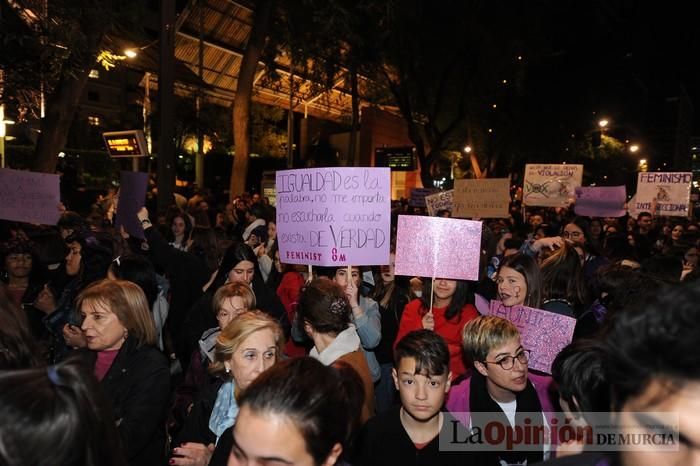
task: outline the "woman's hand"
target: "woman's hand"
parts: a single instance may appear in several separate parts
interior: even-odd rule
[[[168,463],[171,465],[196,466],[207,466],[213,454],[215,448],[214,444],[205,445],[200,443],[187,442],[181,445],[180,447],[173,449],[173,456]]]
[[[53,294],[46,284],[43,289],[39,293],[33,304],[36,309],[38,309],[48,315],[52,313],[56,310],[57,306],[55,298]]]
[[[81,328],[70,324],[66,324],[63,328],[62,332],[65,341],[67,345],[75,349],[79,348],[83,348],[87,346],[87,342],[83,332]]]
[[[423,316],[422,321],[423,328],[429,330],[434,330],[435,325],[433,312],[430,310]]]
[[[535,252],[539,252],[544,249],[554,250],[564,246],[564,241],[561,237],[557,236],[553,237],[548,237],[537,240],[533,243],[531,247]]]
[[[355,312],[355,308],[359,307],[359,288],[355,285],[354,280],[350,277],[348,280],[345,290],[345,294],[350,304],[351,308],[353,308],[353,312]]]

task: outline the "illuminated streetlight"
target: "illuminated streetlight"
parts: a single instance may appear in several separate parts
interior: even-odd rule
[[[468,146],[465,146],[463,150],[464,150],[464,152],[468,154],[469,152],[470,154],[472,150],[471,146],[467,145]]]
[[[124,55],[129,58],[133,58],[137,56],[137,54],[136,50],[132,49],[127,49],[125,50],[124,51]]]
[[[638,152],[640,148],[639,146],[640,145],[634,144],[629,147],[629,151],[632,153],[634,153]]]
[[[605,128],[608,126],[609,122],[607,119],[601,119],[598,123],[600,128]]]

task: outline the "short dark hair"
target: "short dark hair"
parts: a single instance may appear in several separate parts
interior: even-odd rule
[[[353,434],[360,421],[359,417],[364,399],[364,391],[361,379],[352,367],[342,362],[336,366],[325,366],[317,360],[309,357],[303,357],[284,361],[276,364],[256,378],[240,397],[239,402],[241,409],[248,407],[252,412],[287,417],[299,430],[305,441],[307,452],[313,457],[315,464],[320,465],[328,456],[335,444],[340,443],[346,451]]]
[[[302,289],[297,308],[297,319],[300,331],[304,334],[304,324],[309,323],[313,329],[321,333],[339,333],[348,328],[350,321],[351,310],[350,305],[341,287],[334,282],[326,278],[320,278],[314,280]]]
[[[444,375],[448,373],[449,369],[450,356],[448,347],[443,337],[431,330],[421,329],[406,334],[396,345],[394,352],[394,365],[397,369],[403,358],[413,358],[416,363],[415,369],[417,374],[429,376],[440,375]]]
[[[123,456],[114,420],[107,401],[95,378],[76,360],[45,368],[0,372],[0,418],[4,420],[0,425],[0,464],[43,464],[47,462],[69,466],[123,466],[127,464]]]
[[[600,343],[594,340],[580,339],[566,346],[556,357],[552,365],[552,377],[558,383],[560,397],[569,404],[572,409],[581,413],[592,412],[606,412],[610,410],[610,399],[609,388],[604,366],[605,360],[605,354],[604,349]]]
[[[605,343],[608,355],[609,380],[612,387],[612,402],[614,411],[619,411],[627,400],[642,393],[653,379],[663,378],[670,382],[669,389],[682,387],[686,381],[700,381],[700,354],[697,350],[697,336],[700,330],[700,284],[690,283],[666,288],[640,306],[629,306],[619,312],[611,324],[605,337]]]

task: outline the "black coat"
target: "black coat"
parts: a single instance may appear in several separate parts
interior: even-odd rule
[[[111,404],[124,452],[130,466],[155,466],[165,464],[166,437],[165,424],[170,392],[170,375],[168,361],[159,350],[151,346],[137,346],[137,341],[129,336],[123,345],[109,370],[101,382],[106,395]],[[93,364],[96,359],[96,353],[90,351]]]

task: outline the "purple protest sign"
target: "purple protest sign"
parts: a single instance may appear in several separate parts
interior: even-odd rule
[[[118,229],[121,225],[131,235],[144,240],[144,232],[136,214],[144,206],[148,181],[148,173],[121,171],[119,194],[115,219],[115,227]]]
[[[626,198],[626,186],[603,187],[575,187],[576,202],[574,208],[575,213],[578,215],[596,217],[620,217],[626,214],[625,206]]]
[[[398,221],[396,251],[395,274],[400,275],[471,280],[478,280],[482,225],[481,221],[476,221],[435,217],[413,216],[399,216]]]
[[[277,209],[277,235],[280,252],[280,258],[283,263],[329,266],[338,265],[384,265],[389,263],[390,229],[390,168],[371,168],[339,167],[277,171],[276,175]]]
[[[576,322],[574,318],[534,308],[523,306],[506,307],[499,301],[491,301],[488,314],[504,318],[512,322],[518,329],[520,333],[523,347],[531,351],[529,364],[529,368],[551,374],[551,365],[555,358],[562,349],[571,342]]]
[[[13,221],[41,224],[55,225],[60,217],[59,207],[60,201],[59,175],[8,169],[0,169],[0,218]]]

